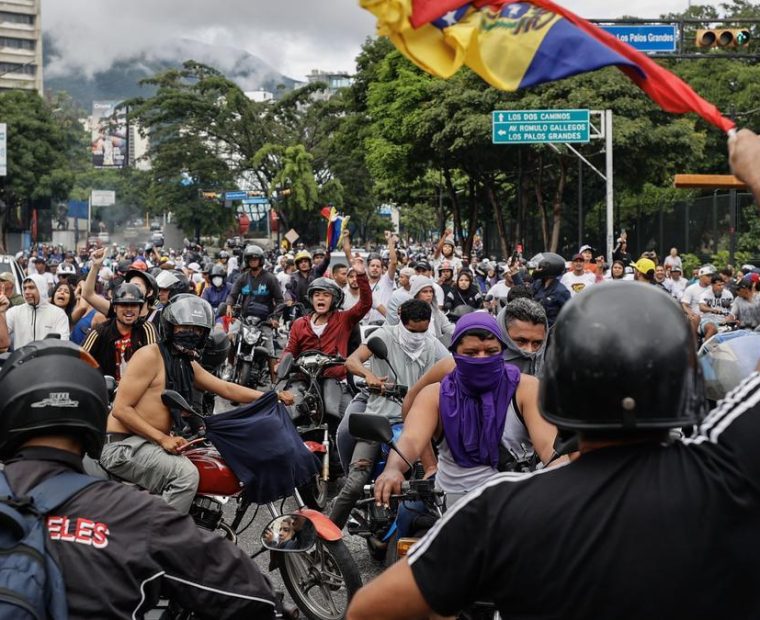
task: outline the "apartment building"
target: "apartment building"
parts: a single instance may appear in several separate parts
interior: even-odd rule
[[[0,90],[36,90],[41,96],[43,93],[43,74],[42,35],[40,13],[40,0],[0,0]]]

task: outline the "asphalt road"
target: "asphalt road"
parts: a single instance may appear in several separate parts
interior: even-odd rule
[[[242,521],[238,537],[237,544],[251,556],[261,549],[260,538],[272,518],[267,506],[260,506],[257,513],[255,506],[251,506]],[[348,535],[344,530],[344,541],[361,574],[362,582],[366,583],[382,571],[383,566],[369,556],[364,539]],[[284,592],[286,604],[292,605],[293,601],[287,592],[279,570],[269,571],[270,555],[267,551],[255,557],[255,561],[263,573],[269,576],[275,590]],[[232,524],[238,504],[235,500],[231,500],[224,508],[224,521]],[[282,505],[282,512],[294,511],[296,507],[295,500],[289,498],[283,504],[278,503],[276,507],[278,511]],[[216,411],[220,412],[230,407],[227,401],[218,398]],[[145,616],[150,620],[156,620],[160,618],[161,612],[157,610]]]

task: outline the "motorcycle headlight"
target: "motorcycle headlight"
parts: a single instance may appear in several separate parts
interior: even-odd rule
[[[244,332],[244,341],[249,345],[254,345],[257,341],[259,337],[260,332],[258,330],[250,329],[246,329]]]

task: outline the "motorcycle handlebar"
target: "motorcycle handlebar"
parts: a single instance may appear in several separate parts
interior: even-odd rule
[[[365,389],[371,393],[378,394],[390,398],[404,398],[406,395],[409,387],[401,384],[384,383],[382,388],[378,388],[373,386],[369,386],[364,379],[358,378],[353,382],[358,389]]]

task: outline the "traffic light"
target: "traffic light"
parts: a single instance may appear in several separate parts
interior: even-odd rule
[[[724,48],[747,47],[750,40],[750,33],[748,29],[744,28],[738,29],[721,28],[717,29],[701,29],[697,30],[695,43],[698,48],[706,48],[717,47]]]

